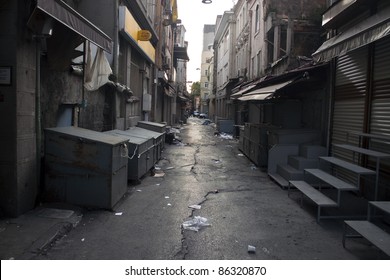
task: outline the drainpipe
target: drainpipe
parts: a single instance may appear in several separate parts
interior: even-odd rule
[[[41,38],[36,36],[36,93],[35,104],[36,104],[35,108],[36,136],[36,173],[37,177],[36,180],[37,186],[39,189],[40,185],[41,165],[41,144],[42,140],[41,129],[41,87],[40,81],[41,55]]]
[[[86,54],[87,50],[86,43],[87,45],[87,40],[85,40],[83,44],[83,59],[82,66],[83,70],[82,75],[82,98],[78,113],[78,115],[77,126],[80,127],[81,125],[81,120],[82,110],[84,110],[86,108],[87,104],[85,98],[85,86],[86,68]]]
[[[114,3],[114,38],[113,59],[113,73],[117,79],[118,77],[119,67],[119,25],[118,20],[119,20],[118,16],[119,10],[119,0],[115,0]],[[116,90],[114,95],[113,110],[113,129],[117,128],[116,127],[117,111],[117,95]]]

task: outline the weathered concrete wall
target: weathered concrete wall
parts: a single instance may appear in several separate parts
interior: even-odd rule
[[[0,36],[2,44],[0,46],[0,66],[11,66],[11,86],[0,86],[0,180],[0,204],[1,212],[8,216],[18,216],[34,207],[38,190],[36,180],[35,99],[35,44],[30,33],[26,28],[26,22],[31,11],[31,5],[27,1],[3,1],[0,6]]]
[[[17,28],[17,1],[7,1],[0,5],[0,65],[12,66],[12,84],[9,86],[0,86],[0,175],[0,210],[6,214],[9,214],[15,211],[16,203],[16,172],[15,168],[16,158],[16,144],[15,140],[16,136],[16,85],[15,81],[16,67],[16,53],[15,53],[17,38],[16,40]]]
[[[32,6],[26,5],[26,1],[19,0],[18,13],[19,14],[17,30],[18,34],[17,55],[17,68],[16,81],[17,89],[16,93],[17,101],[16,124],[17,130],[16,139],[17,157],[16,161],[17,179],[17,215],[21,214],[33,208],[35,205],[38,193],[36,165],[37,166],[36,146],[35,103],[36,81],[36,43],[32,38],[32,34],[26,27],[26,23],[32,10]]]
[[[113,125],[113,121],[112,109],[115,93],[114,89],[111,89],[106,86],[102,86],[99,90],[91,92],[85,90],[85,98],[87,102],[87,106],[84,108],[80,108],[80,121],[79,125],[81,127],[97,131],[105,131],[114,129]]]
[[[47,64],[45,58],[42,58],[41,65],[41,101],[42,123],[43,128],[55,127],[57,123],[57,114],[61,104],[80,104],[82,100],[82,77],[80,76],[71,75],[68,71],[57,71],[50,68]]]

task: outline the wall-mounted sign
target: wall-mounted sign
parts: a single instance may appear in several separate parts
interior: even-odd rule
[[[146,30],[139,30],[137,34],[137,39],[140,41],[149,41],[152,37],[152,35],[150,31]]]
[[[126,7],[121,6],[119,16],[119,22],[120,26],[119,27],[121,31],[125,34],[127,39],[132,43],[136,44],[145,55],[149,58],[152,63],[155,63],[156,51],[154,46],[149,40],[143,41],[140,40],[138,35],[140,31],[144,31],[143,30],[134,17]]]
[[[0,66],[0,85],[11,85],[11,67],[9,66],[3,67],[5,66]]]

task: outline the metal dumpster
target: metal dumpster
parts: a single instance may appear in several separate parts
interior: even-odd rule
[[[99,132],[76,127],[59,127],[45,129],[45,198],[49,201],[59,201],[84,206],[111,209],[121,198],[127,192],[127,158],[122,156],[127,138],[122,136],[109,135]]]
[[[153,131],[139,127],[132,127],[127,130],[126,131],[140,137],[153,138],[154,142],[154,153],[153,151],[154,157],[154,164],[158,162],[161,158],[162,156],[162,152],[164,148],[165,143],[164,139],[165,133],[162,133]]]
[[[165,133],[166,129],[166,125],[164,124],[154,122],[146,121],[138,121],[137,126],[142,128],[150,130],[161,133]]]
[[[126,137],[127,141],[128,159],[128,180],[138,180],[148,172],[154,165],[154,139],[151,137],[140,137],[133,133],[128,130],[125,131],[121,130],[112,130],[110,131],[106,131],[105,133],[113,135],[118,135]]]

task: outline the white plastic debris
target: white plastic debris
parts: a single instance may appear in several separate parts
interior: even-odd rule
[[[116,216],[120,216],[123,215],[123,212],[116,212],[115,214]]]
[[[187,207],[194,209],[199,210],[201,209],[201,205],[191,205]]]
[[[256,247],[251,245],[248,245],[248,253],[252,253],[252,254],[256,253]]]
[[[224,133],[220,133],[219,137],[223,139],[228,139],[229,140],[233,139],[233,136],[229,134]]]
[[[208,221],[207,218],[202,217],[198,216],[196,216],[192,219],[187,221],[185,221],[182,225],[185,230],[189,230],[193,231],[198,232],[201,228],[210,226],[212,225],[207,222]]]

